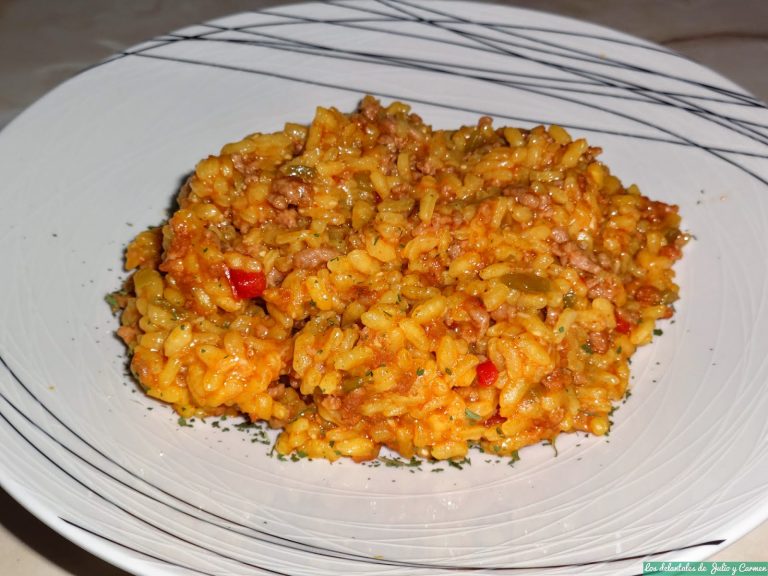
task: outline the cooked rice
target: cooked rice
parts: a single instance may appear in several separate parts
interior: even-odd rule
[[[201,161],[178,195],[179,208],[164,226],[141,232],[126,249],[126,268],[134,271],[118,297],[122,312],[120,334],[132,352],[131,369],[148,395],[171,404],[183,416],[241,414],[281,430],[275,450],[334,460],[344,455],[358,461],[376,458],[383,445],[407,458],[462,459],[473,445],[495,455],[514,456],[520,447],[553,439],[562,432],[608,433],[614,403],[626,396],[630,359],[638,346],[651,342],[657,320],[671,318],[678,291],[672,268],[687,238],[681,231],[677,207],[645,198],[634,185],[625,188],[596,158],[601,150],[555,126],[531,129],[494,128],[489,117],[457,130],[433,130],[400,101],[386,106],[367,96],[354,114],[319,107],[310,126],[287,124],[282,132],[252,135]]]

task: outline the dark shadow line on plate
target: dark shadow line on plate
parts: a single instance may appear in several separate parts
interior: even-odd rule
[[[486,48],[478,47],[477,42],[484,38],[480,35],[467,33],[447,28],[438,27],[443,30],[475,41],[472,45],[458,44],[462,47],[515,57],[595,80],[589,84],[645,95],[646,99],[624,96],[624,99],[644,101],[649,104],[672,107],[698,117],[756,142],[768,144],[768,136],[751,127],[768,127],[754,121],[745,121],[694,105],[690,100],[701,100],[702,97],[695,95],[683,95],[652,90],[637,84],[626,81],[619,82],[614,78],[598,73],[549,62],[507,50],[501,50],[494,44],[501,41],[497,39],[487,39]],[[373,29],[375,31],[417,38],[424,41],[451,44],[457,44],[445,40],[398,32]],[[335,51],[327,48],[260,32],[257,35],[274,38],[283,42],[309,46],[316,49]],[[248,31],[256,35],[253,29],[257,27],[244,25],[237,27],[220,27],[221,30],[237,31],[242,32]],[[292,17],[304,23],[307,19],[278,13],[273,10],[270,14],[288,18]],[[622,62],[615,65],[637,72],[638,68]],[[380,60],[391,59],[402,63],[409,60],[377,55]],[[641,72],[659,76],[666,76],[659,72],[640,68]],[[621,98],[617,95],[592,93],[606,97]],[[220,41],[238,43],[236,39],[217,39]],[[329,24],[334,22],[315,19],[314,22]],[[335,50],[339,54],[353,54],[354,53]],[[434,20],[422,20],[422,23],[431,24]],[[674,101],[665,100],[657,95],[664,96]],[[536,42],[537,40],[521,36],[527,40]],[[573,51],[569,46],[561,49]],[[568,58],[566,54],[558,54],[558,56]],[[751,107],[764,107],[754,103]],[[477,24],[467,19],[466,23]],[[553,78],[554,82],[562,80]],[[211,23],[206,26],[217,26]],[[527,51],[532,47],[525,47]],[[507,42],[508,46],[514,44]],[[276,48],[277,46],[266,46]],[[719,99],[715,101],[724,102]]]
[[[641,93],[666,96],[678,103],[677,106],[673,103],[657,98],[649,98],[649,102],[654,102],[664,105],[676,107],[687,110],[702,117],[712,116],[711,120],[718,118],[722,119],[741,127],[745,125],[752,125],[768,129],[768,125],[747,121],[718,112],[712,111],[695,104],[690,101],[707,100],[698,95],[678,93],[668,93],[654,89],[650,90],[639,84],[622,80],[621,88],[631,91],[636,91]],[[632,64],[624,63],[605,57],[605,59],[615,62],[617,67],[662,78],[665,75],[655,70],[645,68]],[[767,137],[765,133],[748,129],[747,131],[758,137],[757,141],[765,143],[761,138]],[[526,39],[532,42],[537,42],[535,38],[531,38],[521,34],[514,34],[514,36]],[[763,105],[750,103],[750,108],[763,108]],[[564,47],[563,49],[579,53],[579,49]],[[602,73],[588,72],[590,76],[597,74],[602,78],[606,78]],[[718,99],[718,103],[733,104],[734,102]],[[542,40],[538,43],[547,44],[553,44]],[[745,136],[750,137],[743,132],[739,132]],[[498,31],[498,26],[492,28]],[[724,127],[731,128],[726,125],[720,124]],[[605,85],[613,85],[606,82]],[[743,100],[738,104],[744,104]]]
[[[598,72],[555,63],[532,57],[510,49],[510,47],[521,47],[516,43],[456,29],[443,26],[436,26],[434,20],[421,18],[420,21],[444,31],[449,31],[463,38],[471,39],[480,44],[494,49],[498,53],[505,54],[542,65],[590,78],[601,79],[606,86],[619,87],[626,89],[642,90],[644,88],[636,83],[617,79]],[[670,99],[685,102],[687,108],[682,108],[677,102],[669,102],[659,98],[654,90],[644,89],[645,93],[652,102],[681,109],[721,127],[763,144],[768,143],[768,136],[748,126],[742,125],[740,120],[700,108],[690,108],[693,106],[689,101],[674,97]],[[660,77],[671,78],[668,74],[641,68],[625,63],[614,61],[614,65],[630,71],[647,73]],[[463,24],[475,24],[473,21],[454,17],[454,23]],[[419,7],[423,10],[438,14],[444,15],[446,13],[424,7]],[[395,0],[389,2],[417,8],[407,2]],[[390,4],[384,0],[375,0],[381,4],[389,6]],[[570,56],[569,60],[583,60],[583,58]],[[539,44],[551,45],[553,44],[538,40]],[[547,50],[538,50],[544,54],[552,52]],[[569,52],[580,52],[566,47]],[[676,81],[687,81],[675,77]],[[538,41],[529,37],[529,41]],[[533,50],[529,46],[524,50]],[[559,56],[569,58],[560,53]]]
[[[588,107],[630,120],[678,138],[679,141],[669,140],[615,131],[609,131],[579,127],[581,130],[615,134],[627,137],[672,143],[699,149],[735,167],[764,184],[768,185],[768,180],[711,147],[700,144],[653,123],[621,112],[614,111],[604,107],[585,103],[571,98],[523,87],[512,87],[519,90],[554,98]],[[135,56],[210,67],[220,69],[256,74],[342,90],[360,93],[364,91],[352,87],[302,78],[293,77],[283,74],[185,58],[146,53],[135,54]],[[445,108],[473,112],[479,112],[470,109],[388,94],[377,93],[381,96],[422,103]],[[503,85],[504,84],[490,79],[484,79],[485,81]],[[573,128],[564,122],[562,126]],[[438,72],[448,73],[440,69]],[[510,118],[509,116],[495,115]]]
[[[194,567],[174,562],[170,562],[166,559],[139,549],[108,537],[101,533],[95,531],[63,517],[58,517],[62,522],[109,543],[151,559],[162,562],[169,565],[191,571],[206,576],[217,576],[216,574],[208,572],[204,572]]]
[[[272,534],[266,531],[246,525],[214,513],[200,510],[192,504],[173,494],[147,481],[124,466],[118,463],[88,442],[53,413],[21,380],[0,354],[0,363],[29,396],[58,423],[71,433],[74,437],[108,462],[126,473],[133,479],[149,487],[179,503],[206,514],[214,519],[228,523],[233,526],[226,526],[194,514],[136,488],[108,472],[63,443],[59,438],[55,437],[14,404],[0,391],[0,397],[18,414],[31,425],[67,452],[93,469],[122,487],[185,516],[242,537],[256,540],[264,544],[282,547],[290,550],[343,560],[373,563],[387,563],[371,557],[329,550]],[[47,460],[75,482],[130,516],[169,535],[174,535],[129,511],[88,486],[67,471],[27,437],[0,410],[0,415],[14,431]],[[249,534],[238,531],[234,527],[253,532]],[[193,545],[198,544],[179,539]]]
[[[671,549],[648,554],[643,554],[618,558],[605,561],[592,561],[568,564],[537,565],[523,566],[491,567],[478,567],[447,566],[431,564],[394,563],[379,562],[391,566],[412,568],[435,569],[448,572],[464,571],[477,572],[513,572],[535,570],[556,570],[566,568],[578,568],[597,565],[642,560],[666,554],[694,549],[699,547],[720,546],[726,540],[714,540]],[[156,559],[164,561],[163,559],[148,554],[102,535],[63,518],[59,518],[64,522],[109,542]],[[199,572],[203,575],[208,573]],[[644,576],[640,574],[636,576]]]
[[[682,59],[687,59],[673,50],[660,45],[639,41],[632,41],[603,35],[538,26],[525,26],[513,24],[499,24],[495,22],[477,20],[473,22],[482,26],[500,26],[511,29],[550,33],[558,35],[599,40],[621,45],[625,45],[678,57]],[[389,21],[419,21],[414,18],[402,18],[403,12],[396,14],[382,12],[362,6],[358,3],[341,0],[328,0],[328,4],[339,6],[365,13],[382,15],[387,17]],[[455,17],[449,16],[442,18],[429,18],[431,22],[442,24],[456,22]],[[535,12],[541,15],[553,15],[553,13],[541,11],[531,8],[521,7],[521,9],[531,12]],[[554,15],[574,20],[573,17],[561,14]],[[268,7],[260,12],[272,12],[273,7]],[[504,6],[503,2],[495,4]]]
[[[581,105],[596,110],[601,111],[651,127],[662,132],[675,136],[694,147],[701,149],[748,174],[768,186],[768,180],[755,173],[737,162],[716,152],[712,149],[663,127],[631,115],[594,104],[582,102],[576,99],[544,93],[540,91],[518,87],[517,89],[533,93],[557,98],[561,100]],[[575,74],[584,74],[590,77],[601,76],[590,72],[566,67],[539,60],[496,47],[499,53],[517,57],[558,69],[568,69]],[[483,44],[494,47],[493,41],[488,42],[482,41],[478,35],[470,35],[454,30],[450,30],[460,36],[470,37]],[[714,122],[722,127],[728,128],[735,132],[745,136],[743,133],[731,127]],[[701,119],[713,121],[712,117],[695,114]],[[387,5],[386,0],[375,0],[378,2]],[[678,105],[670,104],[678,109]],[[405,3],[400,0],[401,4]]]
[[[571,102],[625,118],[648,126],[682,139],[687,142],[690,146],[696,147],[706,151],[718,158],[736,167],[767,185],[767,181],[750,170],[733,160],[721,155],[719,148],[704,146],[681,137],[671,132],[660,127],[623,113],[617,112],[604,107],[591,104],[586,104],[577,100],[566,98],[546,92],[547,91],[536,90],[522,86],[512,86],[520,90],[526,91]],[[181,40],[178,38],[173,38],[163,43],[151,45],[139,50],[124,53],[116,57],[101,63],[101,65],[129,55],[151,56],[145,53],[165,46]],[[670,103],[662,101],[656,103],[673,106],[681,110],[693,113],[703,119],[712,121],[711,117],[696,114],[689,109]],[[648,139],[652,138],[609,131],[594,129],[576,127],[574,128],[588,130],[596,132],[611,133]],[[165,58],[169,60],[185,61],[189,63],[195,63],[226,68],[235,69],[235,67],[229,67],[213,64],[201,62],[195,62],[183,59]],[[724,150],[721,152],[743,155],[762,157],[760,154],[738,151]],[[732,127],[724,126],[718,122],[721,126],[732,130],[746,137],[737,130]],[[239,70],[255,73],[266,73],[253,70],[241,69]],[[503,51],[500,53],[512,56],[516,54]],[[571,128],[575,127],[564,123],[561,125]],[[444,70],[436,70],[435,72],[449,73]],[[201,38],[205,37],[207,33],[197,35]],[[665,139],[656,139],[657,141],[670,142]],[[447,29],[457,34],[462,35],[458,31]],[[152,57],[161,58],[159,55],[151,55]],[[484,79],[493,83],[494,79]],[[496,80],[496,84],[504,84]],[[620,88],[623,87],[614,85],[613,87]],[[544,62],[547,66],[552,64]],[[498,48],[494,52],[499,53]],[[280,16],[280,14],[271,14],[276,15]],[[534,58],[532,61],[537,62]],[[568,70],[566,66],[564,69]],[[272,74],[279,77],[281,76]]]
[[[757,107],[765,108],[764,104],[750,94],[735,91],[714,85],[684,78],[649,69],[634,67],[634,69],[671,80],[708,89],[717,93],[730,96],[743,102],[747,102]],[[406,6],[412,9],[417,9],[447,18],[449,23],[456,23],[473,24],[483,26],[482,23],[477,22],[446,13],[431,7],[415,5],[404,0],[373,0],[378,3],[400,11],[405,14],[413,16],[401,6]],[[418,21],[430,25],[444,23],[442,21],[415,16]],[[439,26],[439,29],[450,31],[471,39],[472,35],[463,34],[453,29]],[[615,60],[621,67],[627,67],[633,69],[632,65]],[[391,4],[399,4],[401,8],[396,8]],[[566,46],[565,49],[572,50]]]
[[[768,124],[734,118],[696,106],[683,98],[699,98],[695,96],[653,91],[681,102],[670,102],[661,98],[653,97],[647,88],[636,86],[622,86],[599,81],[591,82],[529,74],[518,74],[507,71],[415,58],[409,58],[359,51],[346,51],[292,39],[243,27],[238,32],[271,39],[276,42],[251,41],[243,39],[218,38],[211,34],[204,36],[176,36],[181,40],[204,41],[261,47],[364,63],[399,66],[408,69],[425,69],[432,72],[490,82],[522,89],[537,88],[544,90],[558,90],[626,101],[633,101],[677,109],[711,122],[751,140],[762,143],[762,141],[720,121],[730,122],[740,127],[751,126],[768,129]],[[484,76],[480,72],[502,76],[546,80],[559,84],[596,86],[619,91],[622,93],[612,93],[573,87],[521,82]],[[768,157],[759,153],[721,149],[711,146],[710,149],[750,156]],[[235,29],[220,28],[221,32]],[[716,99],[720,104],[725,101]]]
[[[483,46],[490,48],[497,53],[515,57],[541,65],[580,76],[601,81],[605,86],[643,90],[651,101],[680,109],[679,98],[671,97],[672,103],[659,98],[654,90],[645,88],[637,83],[615,78],[596,71],[560,64],[537,58],[509,49],[509,46],[520,48],[515,43],[443,26],[436,26],[439,30],[448,31],[460,37],[470,39]],[[760,132],[741,125],[739,120],[698,107],[692,114],[759,143],[768,145],[768,136]],[[692,81],[649,69],[639,68],[627,63],[615,62],[615,67],[634,72],[639,72],[690,84]],[[388,2],[413,7],[413,5],[403,0],[375,0],[388,6]],[[472,20],[455,18],[457,24],[475,24]],[[698,85],[722,93],[724,89],[699,83]],[[418,7],[423,10],[442,15],[446,13],[426,7]],[[583,60],[583,58],[558,54],[573,61]],[[422,19],[423,23],[435,26],[432,20]],[[565,46],[564,51],[576,52],[570,48]],[[687,106],[694,106],[689,101],[683,100]],[[546,55],[547,50],[538,50]],[[529,46],[524,50],[533,50]],[[720,117],[727,122],[720,122]],[[732,96],[739,93],[731,92]]]
[[[514,566],[504,567],[448,566],[431,563],[418,563],[383,559],[326,550],[272,535],[247,527],[254,532],[270,536],[276,540],[261,539],[194,515],[135,488],[111,474],[75,451],[42,427],[0,392],[0,398],[27,422],[71,455],[121,486],[188,517],[247,538],[253,538],[265,544],[277,545],[292,550],[343,561],[428,570],[490,572],[515,571],[534,569],[551,569],[617,563],[699,547],[721,545],[725,540],[710,541],[657,552],[612,559],[546,566]],[[224,554],[216,550],[180,536],[142,517],[107,497],[72,474],[38,446],[15,425],[4,412],[0,411],[0,416],[12,430],[47,461],[76,484],[133,519],[183,543],[245,566],[262,570],[278,576],[292,576],[285,573],[274,570]],[[110,458],[85,440],[57,416],[29,389],[0,354],[0,362],[15,382],[48,414],[82,443],[133,478],[181,503],[191,507],[191,504],[153,485]],[[212,516],[242,527],[236,523],[208,512]]]
[[[386,59],[402,63],[405,68],[413,68],[407,64],[414,63],[438,67],[436,71],[448,66],[454,70],[470,70],[476,73],[486,73],[509,77],[548,81],[561,85],[529,83],[517,81],[502,80],[511,85],[528,86],[545,89],[563,89],[562,84],[568,84],[567,91],[584,94],[666,106],[672,106],[693,113],[700,109],[692,106],[675,106],[667,102],[641,97],[644,90],[630,87],[608,86],[601,82],[570,79],[532,74],[516,73],[511,71],[457,64],[419,58],[384,57],[380,54],[364,52],[346,52],[258,31],[253,30],[260,27],[226,28],[220,27],[220,31],[234,31],[276,40],[273,43],[241,39],[215,37],[214,34],[185,36],[173,33],[173,37],[179,40],[194,41],[205,41],[221,43],[248,45],[278,49],[282,47],[290,51],[314,55],[334,57],[350,61],[373,63],[371,59]],[[575,87],[579,85],[588,86],[598,86],[636,93],[640,95],[617,94]],[[743,123],[768,128],[768,126],[756,122],[737,120]],[[658,91],[657,94],[680,96],[688,95]],[[485,77],[476,74],[466,76],[481,79]],[[719,103],[729,103],[721,99],[710,99]]]
[[[303,22],[310,22],[340,25],[373,24],[418,21],[414,19],[405,19],[400,16],[355,6],[346,5],[342,2],[327,1],[322,3],[339,6],[380,17],[357,17],[342,17],[322,19],[318,19],[276,12],[280,5],[269,6],[257,11],[244,12],[240,14],[269,15],[287,18],[285,22],[264,22],[226,28],[232,30],[239,30],[247,28],[275,27],[293,25]],[[547,33],[578,38],[586,38],[623,45],[660,53],[686,60],[688,59],[679,53],[660,44],[646,43],[639,41],[635,42],[607,36],[538,26],[523,26],[512,24],[503,24],[487,21],[477,20],[476,24],[487,27],[494,26],[516,30],[522,30]],[[431,22],[442,24],[455,23],[455,19],[447,18],[443,19],[435,18]],[[212,26],[218,19],[213,19],[199,25]],[[360,29],[375,31],[384,31],[378,28],[366,28],[360,27]],[[535,9],[525,9],[531,11]]]
[[[100,558],[81,548],[48,526],[18,503],[12,496],[3,490],[0,494],[0,524],[17,539],[29,548],[52,564],[63,570],[68,574],[74,576],[91,576],[95,574],[102,576],[130,576],[130,574],[108,563]]]
[[[391,56],[385,56],[380,53],[359,51],[347,51],[273,34],[269,34],[256,27],[248,26],[236,29],[217,27],[215,33],[234,31],[243,34],[275,40],[272,44],[253,40],[229,38],[216,38],[213,33],[203,36],[186,36],[174,34],[175,38],[188,41],[199,40],[235,44],[240,44],[278,48],[282,46],[288,49],[296,50],[301,47],[314,50],[313,54],[324,55],[336,54],[341,59],[370,62],[370,59],[390,59],[398,61],[429,65],[451,67],[457,70],[468,70],[528,79],[547,80],[563,84],[571,84],[589,86],[604,86],[600,82],[581,79],[560,78],[549,76],[512,72],[505,70],[486,68],[476,65],[462,65],[451,62],[444,62],[420,58],[410,58]],[[307,20],[301,22],[308,24],[316,21]],[[387,34],[402,35],[387,30]],[[374,29],[365,29],[373,31],[380,32]],[[596,91],[587,93],[598,94]],[[343,54],[348,57],[341,58]],[[353,56],[359,57],[354,60]]]
[[[130,510],[110,499],[72,474],[39,447],[10,421],[4,413],[0,411],[0,416],[14,432],[47,461],[76,484],[126,515],[145,525],[178,541],[225,559],[250,567],[260,569],[277,576],[292,576],[292,575],[276,571],[223,554],[218,551],[182,537],[146,519],[139,516]],[[167,506],[168,504],[155,499],[129,486],[70,449],[40,426],[11,402],[0,391],[0,397],[28,422],[68,452],[104,475],[125,487]],[[0,361],[23,388],[29,392],[10,369],[4,359],[0,357]],[[66,428],[90,448],[96,450],[91,446],[70,429]],[[41,403],[42,407],[58,421],[62,422]],[[163,560],[168,564],[173,565],[171,561]],[[30,393],[33,398],[39,402],[37,398]]]
[[[401,31],[389,30],[353,24],[340,20],[326,20],[304,16],[287,15],[270,8],[263,11],[270,15],[292,18],[297,22],[330,24],[336,26],[369,31],[409,38],[429,41],[446,45],[462,47],[492,53],[498,53],[498,51],[479,47],[476,42],[471,44],[443,39],[439,39]],[[718,88],[707,85],[699,85],[709,90],[715,90],[725,96],[732,95],[738,95],[739,99],[727,99],[701,95],[663,90],[653,90],[654,93],[672,97],[690,98],[702,101],[709,101],[738,106],[743,106],[751,108],[760,108],[764,107],[761,101],[748,94],[727,91],[723,88]],[[267,25],[253,24],[227,28],[220,28],[238,31],[266,27]],[[600,82],[570,79],[558,79],[562,82],[582,83],[592,85],[606,85],[604,80]],[[429,19],[423,23],[445,24],[457,22],[454,20]],[[616,86],[631,91],[642,92],[648,89],[644,87],[634,87],[630,86]],[[675,53],[662,50],[659,52],[690,61],[686,57]],[[557,33],[558,31],[533,27],[517,27],[522,29],[541,30]],[[688,81],[678,78],[673,79],[693,85],[695,81]],[[401,19],[400,22],[415,22],[417,20]],[[502,30],[508,26],[498,24],[497,29]],[[469,22],[487,26],[488,24]],[[205,26],[216,26],[209,23]],[[449,28],[444,29],[455,32]],[[359,10],[359,5],[354,7]]]

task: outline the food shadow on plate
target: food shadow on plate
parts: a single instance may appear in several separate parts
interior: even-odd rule
[[[188,181],[195,173],[194,169],[179,177],[175,186],[175,188],[169,191],[168,199],[168,203],[162,215],[161,223],[167,222],[180,208],[178,200],[179,195]]]

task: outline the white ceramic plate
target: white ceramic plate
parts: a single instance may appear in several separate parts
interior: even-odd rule
[[[2,283],[0,287],[0,476],[3,487],[45,522],[86,549],[136,574],[409,575],[478,574],[640,574],[642,560],[702,560],[768,517],[768,394],[766,390],[768,335],[768,111],[756,99],[719,76],[657,46],[596,26],[534,12],[471,3],[364,0],[288,6],[229,17],[161,37],[121,54],[55,89],[0,133]],[[602,158],[626,184],[636,182],[647,195],[680,205],[685,227],[695,235],[678,267],[682,296],[675,322],[634,360],[632,397],[617,412],[609,438],[561,437],[556,458],[551,447],[529,447],[514,468],[476,453],[463,469],[425,464],[419,469],[274,459],[256,434],[201,422],[182,428],[171,410],[144,397],[125,373],[125,350],[112,334],[116,325],[103,296],[120,285],[123,245],[142,228],[162,221],[179,185],[198,160],[250,132],[278,130],[285,121],[309,121],[317,104],[351,111],[365,93],[406,101],[435,127],[456,127],[487,113],[499,124],[557,123],[606,150]]]

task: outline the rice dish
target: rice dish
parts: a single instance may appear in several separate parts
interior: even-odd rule
[[[387,104],[366,96],[353,114],[320,107],[309,126],[290,123],[279,133],[251,135],[200,161],[178,195],[178,208],[164,225],[141,232],[126,249],[126,268],[132,272],[123,290],[114,295],[122,316],[118,333],[130,350],[132,372],[148,395],[171,405],[182,417],[241,414],[280,430],[274,449],[281,455],[297,453],[313,458],[371,460],[385,447],[407,458],[462,459],[473,446],[494,455],[516,457],[518,449],[578,430],[599,436],[608,433],[615,404],[627,395],[632,354],[655,337],[658,321],[672,317],[679,290],[672,269],[687,239],[676,206],[648,199],[633,185],[625,187],[597,158],[601,150],[555,126],[524,129],[494,126],[490,117],[452,131],[432,129],[403,102]]]

